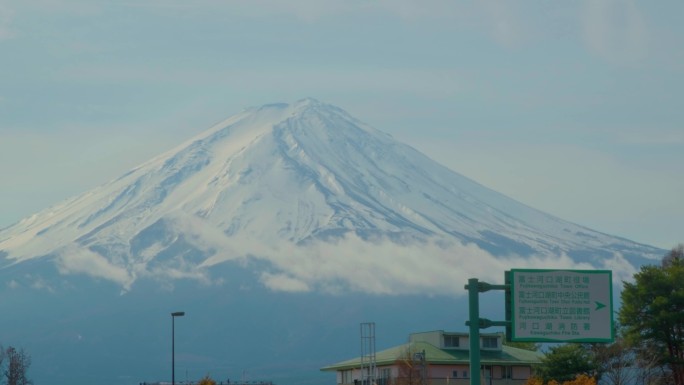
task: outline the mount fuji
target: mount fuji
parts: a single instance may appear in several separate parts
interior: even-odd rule
[[[165,318],[180,305],[194,315],[195,325],[187,334],[186,354],[177,356],[180,364],[196,378],[207,373],[245,373],[247,368],[278,383],[320,383],[319,377],[292,377],[291,372],[309,370],[355,354],[347,338],[357,336],[354,326],[370,317],[386,322],[386,329],[404,336],[418,328],[453,327],[453,316],[445,317],[443,309],[455,300],[469,276],[501,281],[504,270],[515,267],[558,268],[603,268],[628,276],[639,266],[663,255],[665,251],[576,225],[534,209],[487,188],[439,164],[409,146],[365,124],[339,108],[310,98],[290,104],[273,104],[249,108],[116,179],[0,230],[0,297],[12,316],[0,318],[0,339],[23,343],[34,356],[35,376],[47,383],[134,383],[166,377],[167,337]],[[404,317],[407,301],[411,303],[412,317]]]

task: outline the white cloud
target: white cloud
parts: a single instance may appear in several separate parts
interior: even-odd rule
[[[592,1],[587,0],[584,4],[582,19],[585,41],[592,51],[605,59],[618,63],[629,64],[636,63],[647,56],[647,49],[649,42],[649,34],[645,19],[635,0],[622,1],[618,0]]]
[[[211,266],[228,262],[249,268],[249,259],[269,262],[265,270],[259,271],[261,284],[272,290],[290,292],[324,291],[332,293],[349,291],[385,295],[392,295],[416,293],[429,294],[464,295],[463,285],[470,277],[494,283],[503,282],[504,271],[515,268],[580,269],[609,268],[621,277],[633,274],[634,268],[619,255],[600,266],[574,262],[568,255],[536,255],[523,257],[515,255],[500,257],[494,256],[473,244],[464,244],[438,239],[407,245],[395,243],[386,239],[368,241],[351,234],[332,242],[316,241],[302,246],[285,241],[274,244],[241,236],[237,239],[228,237],[200,219],[178,213],[173,220],[175,231],[182,232],[195,246],[207,252],[217,251],[198,266],[176,258],[170,264],[151,271],[137,270],[137,276],[192,279],[209,284],[215,283],[208,277]],[[253,266],[264,266],[261,262]]]
[[[102,1],[82,0],[31,0],[33,1],[21,2],[16,2],[17,4],[21,3],[21,7],[17,6],[18,11],[37,12],[42,12],[53,15],[58,14],[64,14],[74,16],[86,16],[90,17],[101,14],[107,3]]]
[[[55,291],[53,287],[44,279],[41,277],[35,277],[30,285],[31,288],[38,290],[45,290],[51,293]]]
[[[59,251],[59,257],[57,260],[57,266],[60,274],[79,273],[109,280],[121,285],[127,291],[135,279],[125,268],[112,264],[104,257],[85,248],[79,247],[76,245],[71,245]]]
[[[8,7],[8,1],[0,1],[0,41],[11,38],[15,36],[15,32],[12,27],[12,23],[14,18],[14,11]]]
[[[417,293],[430,294],[464,295],[463,286],[470,277],[493,283],[503,283],[504,271],[515,268],[586,269],[597,268],[588,264],[575,262],[566,255],[495,257],[473,244],[464,245],[454,243],[445,247],[437,240],[421,244],[403,245],[389,241],[369,242],[350,234],[342,239],[333,243],[319,242],[303,247],[289,244],[276,246],[269,253],[257,256],[272,263],[277,272],[267,272],[262,274],[262,283],[273,290],[295,291],[321,290],[330,292],[351,291],[388,295]],[[615,262],[612,267],[624,270],[630,267]]]
[[[517,46],[527,37],[526,24],[523,18],[519,13],[521,8],[519,3],[493,0],[486,0],[478,2],[480,7],[482,16],[484,20],[484,25],[496,42],[505,47],[512,48]]]
[[[265,286],[273,291],[296,292],[306,292],[310,291],[310,287],[304,282],[300,280],[284,274],[273,274],[265,272],[261,274],[260,281]]]
[[[60,274],[84,274],[97,278],[101,278],[120,284],[124,292],[130,289],[135,280],[147,278],[159,281],[166,290],[173,290],[175,280],[188,279],[207,285],[222,285],[223,279],[211,279],[211,266],[223,263],[236,263],[245,268],[259,267],[260,283],[270,290],[286,292],[358,292],[381,295],[432,294],[460,296],[466,293],[463,287],[470,277],[493,283],[503,283],[505,271],[515,268],[556,269],[610,269],[620,281],[634,275],[635,269],[621,255],[616,255],[599,266],[576,262],[567,255],[494,256],[473,244],[463,244],[436,238],[422,243],[400,244],[384,239],[368,241],[351,234],[332,242],[317,241],[302,246],[285,241],[272,245],[243,236],[231,238],[209,226],[199,219],[191,220],[179,215],[174,220],[176,231],[183,231],[187,240],[208,254],[220,250],[197,266],[197,261],[187,261],[181,256],[163,262],[150,269],[145,261],[129,266],[121,266],[109,261],[105,257],[74,244],[59,251],[56,262]],[[33,279],[32,288],[52,290],[43,280]],[[248,260],[257,260],[251,265]]]
[[[465,22],[473,20],[472,10],[469,5],[460,4],[447,0],[426,0],[419,2],[411,0],[377,0],[373,1],[361,0],[292,0],[288,1],[274,0],[235,0],[231,1],[215,0],[197,0],[191,3],[178,0],[145,0],[141,1],[127,1],[117,2],[116,6],[157,9],[161,12],[204,12],[221,13],[242,18],[260,19],[289,17],[305,23],[317,23],[333,17],[338,18],[349,15],[356,16],[360,14],[377,16],[388,15],[409,22],[438,19],[457,20]]]
[[[190,264],[178,266],[178,261],[174,261],[173,269],[167,266],[148,272],[139,271],[138,276],[178,278],[191,278],[207,283],[212,283],[208,277],[211,266],[229,262],[250,268],[249,259],[268,262],[265,269],[258,272],[261,284],[274,291],[296,292],[321,291],[332,293],[339,292],[360,292],[384,295],[392,295],[416,293],[429,294],[464,295],[463,285],[471,277],[494,283],[503,282],[505,271],[514,268],[581,269],[610,268],[618,271],[620,277],[634,272],[627,261],[617,256],[604,266],[595,266],[585,263],[577,263],[566,255],[536,255],[529,257],[515,256],[495,257],[474,244],[462,244],[438,239],[407,245],[395,243],[386,239],[368,241],[351,234],[332,242],[317,241],[304,245],[297,245],[286,241],[270,244],[241,235],[238,239],[229,237],[200,220],[179,214],[174,220],[176,231],[182,231],[195,246],[206,251],[219,250],[196,268]],[[251,266],[264,266],[261,262]]]
[[[613,258],[605,260],[602,269],[609,270],[613,271],[613,282],[614,286],[622,286],[622,282],[628,282],[633,280],[634,275],[638,270],[633,266],[620,254],[616,253]]]
[[[216,12],[224,11],[234,15],[239,15],[243,17],[257,18],[278,15],[288,15],[293,16],[303,21],[310,22],[316,21],[323,17],[347,12],[367,3],[359,0],[341,1],[319,0],[296,0],[287,2],[275,0],[236,0],[232,1],[212,0],[197,0],[193,2],[168,0],[144,0],[142,1],[129,1],[117,2],[117,6],[136,8],[148,8],[166,11],[173,11],[192,12],[198,10]]]
[[[169,282],[169,280],[187,279],[194,280],[206,285],[212,284],[212,280],[208,276],[207,271],[188,264],[185,264],[179,267],[164,266],[147,271],[141,273],[141,276],[150,276],[162,282]]]
[[[396,15],[404,19],[413,20],[420,18],[426,18],[443,17],[453,13],[455,8],[453,1],[441,0],[427,0],[419,2],[408,0],[382,0],[370,2],[363,0],[349,0],[345,1],[329,0],[296,0],[284,2],[277,0],[234,1],[230,6],[238,9],[247,14],[256,15],[283,14],[294,16],[303,21],[314,22],[326,17],[343,15],[348,13],[373,11]]]
[[[660,128],[662,129],[644,129],[640,131],[631,131],[622,133],[618,133],[618,140],[623,143],[641,145],[655,145],[678,146],[684,145],[684,132],[680,129],[673,129],[669,130]]]

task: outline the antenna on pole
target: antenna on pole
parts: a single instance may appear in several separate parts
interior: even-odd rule
[[[361,374],[360,374],[362,385],[375,385],[376,377],[376,359],[375,336],[375,322],[360,323],[361,349]]]

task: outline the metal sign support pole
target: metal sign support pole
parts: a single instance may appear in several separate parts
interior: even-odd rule
[[[470,278],[465,289],[468,289],[469,303],[469,321],[470,369],[470,385],[481,385],[480,376],[480,353],[479,318],[479,297],[478,278]]]
[[[510,290],[510,285],[494,285],[482,282],[475,278],[471,278],[465,287],[468,291],[469,301],[469,319],[466,323],[469,327],[470,385],[481,385],[480,333],[478,329],[494,326],[510,326],[510,321],[493,321],[479,317],[479,293],[494,290]]]

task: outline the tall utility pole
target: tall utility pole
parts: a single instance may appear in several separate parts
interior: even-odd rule
[[[376,378],[376,361],[375,338],[375,322],[360,323],[361,345],[361,385],[374,385]]]
[[[172,385],[175,385],[175,317],[185,316],[185,312],[173,312],[172,314],[171,312],[172,320],[172,360],[171,364],[172,368]]]

